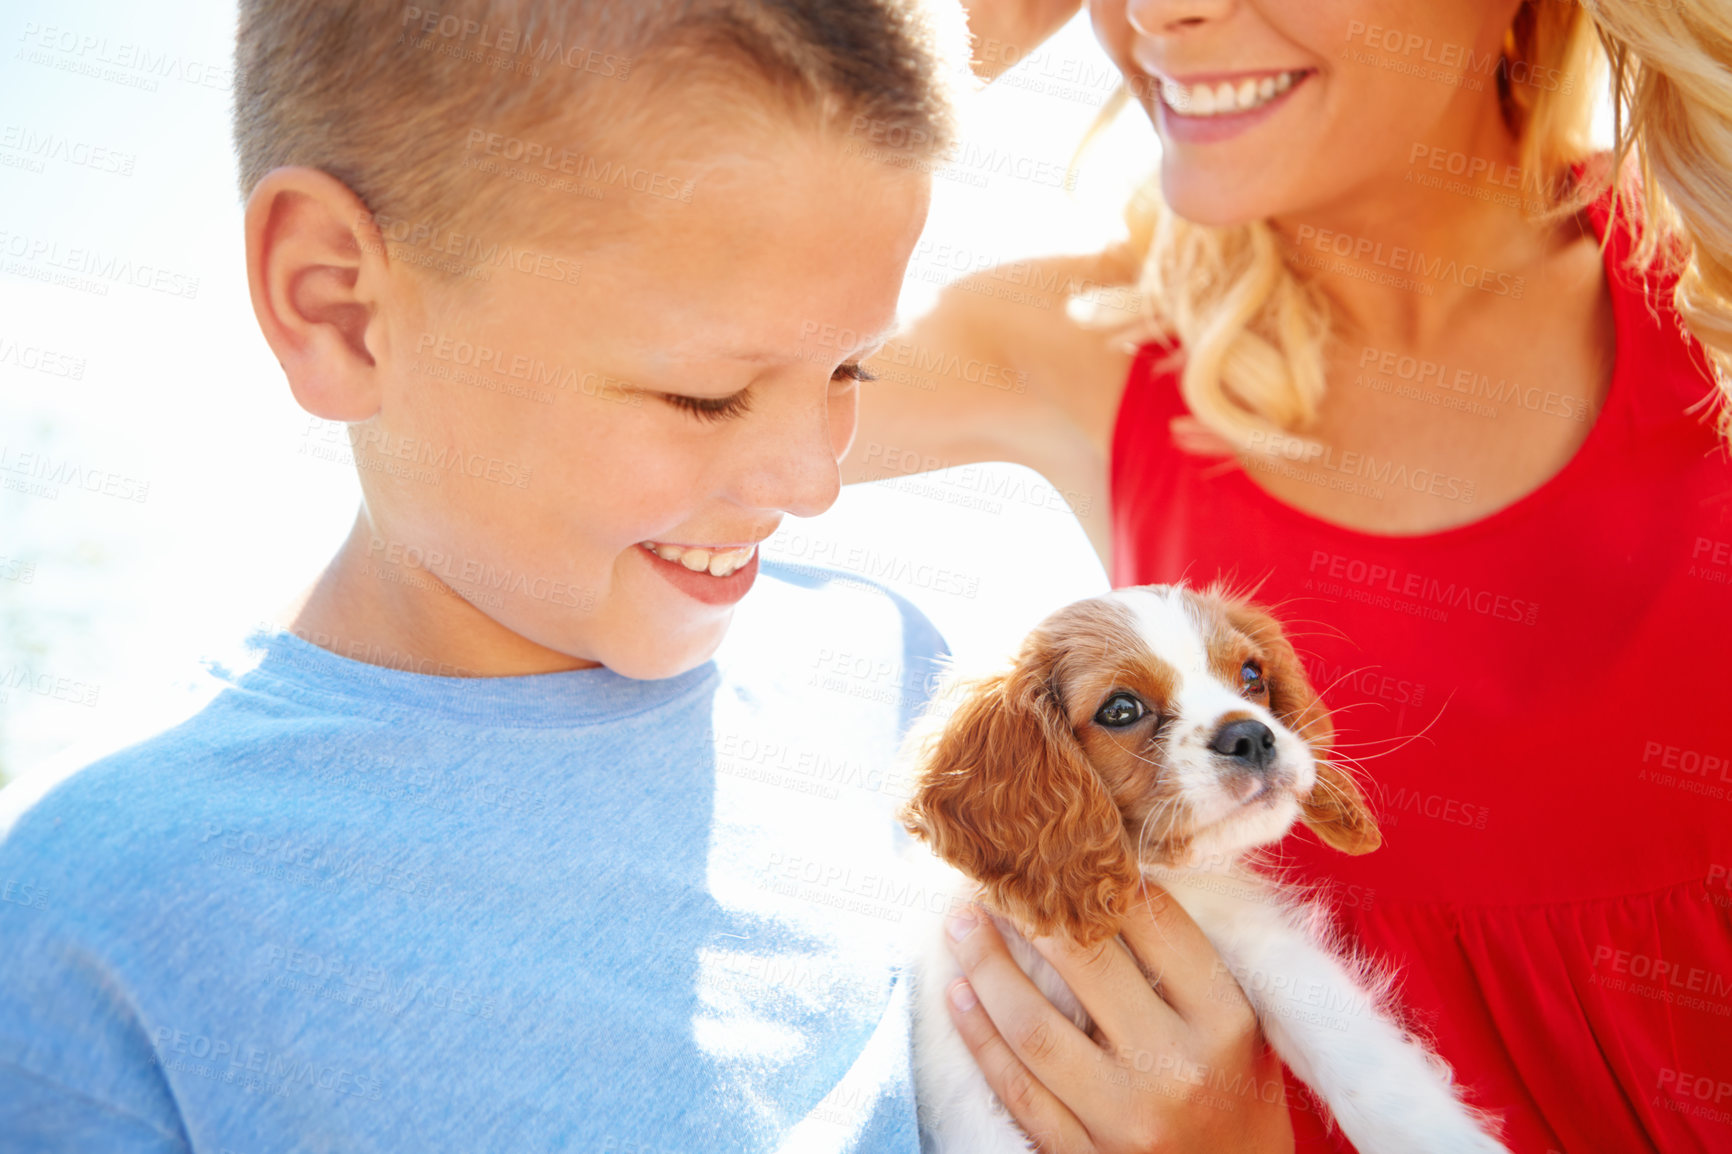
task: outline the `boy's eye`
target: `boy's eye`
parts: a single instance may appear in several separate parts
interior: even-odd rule
[[[702,398],[676,394],[662,394],[669,402],[707,421],[718,421],[739,415],[749,410],[750,405],[746,389],[738,393],[722,398]]]
[[[661,394],[669,402],[708,421],[717,421],[741,415],[750,409],[747,389],[724,398],[702,398],[676,394]],[[831,380],[873,381],[877,379],[876,375],[866,370],[858,363],[847,363],[837,367]]]

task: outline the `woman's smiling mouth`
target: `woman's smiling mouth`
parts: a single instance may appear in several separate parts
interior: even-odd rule
[[[1153,68],[1145,68],[1151,82],[1158,86],[1159,99],[1151,110],[1162,138],[1176,143],[1201,144],[1222,141],[1238,136],[1274,115],[1317,72],[1314,68],[1276,69],[1251,72],[1190,73],[1173,77]]]
[[[1248,112],[1273,102],[1310,74],[1312,69],[1292,69],[1259,73],[1247,73],[1220,79],[1206,77],[1184,80],[1158,76],[1162,103],[1175,114],[1187,117],[1214,117]]]

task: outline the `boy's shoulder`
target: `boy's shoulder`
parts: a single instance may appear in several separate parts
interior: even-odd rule
[[[947,655],[949,651],[940,631],[919,607],[883,583],[840,569],[817,564],[765,558],[760,561],[760,581],[736,611],[736,620],[748,622],[754,617],[786,627],[785,637],[796,644],[801,638],[798,627],[814,629],[826,637],[854,635],[870,643],[900,645],[913,651],[930,650]]]
[[[735,620],[716,656],[725,674],[788,681],[868,702],[895,706],[899,731],[905,728],[933,692],[952,655],[942,633],[918,606],[883,584],[843,570],[765,558],[760,561],[759,581],[736,609]]]
[[[215,814],[269,808],[271,792],[262,783],[211,771],[272,758],[274,735],[256,719],[238,715],[226,686],[218,686],[191,717],[170,719],[155,733],[129,740],[84,741],[34,767],[0,790],[0,859],[12,869],[33,869],[37,892],[67,896],[98,878],[151,869],[173,869],[176,860],[198,851],[191,842]]]
[[[86,879],[152,869],[170,870],[205,851],[198,838],[283,816],[292,799],[281,787],[312,759],[403,735],[392,716],[347,714],[334,698],[327,709],[314,687],[282,680],[259,663],[304,649],[290,637],[256,635],[206,664],[210,675],[197,710],[168,719],[167,726],[129,743],[79,744],[0,789],[0,862],[48,871],[32,891],[79,886]],[[753,730],[794,729],[821,714],[826,724],[876,743],[903,735],[933,692],[949,657],[948,645],[930,619],[908,599],[878,583],[837,569],[767,560],[715,657],[734,707],[723,712],[737,722],[744,707]],[[702,680],[697,669],[677,680]]]
[[[339,701],[321,702],[314,688],[285,681],[271,663],[290,651],[313,646],[263,621],[253,629],[206,650],[201,673],[185,678],[178,695],[159,694],[155,710],[141,710],[108,731],[89,735],[24,772],[0,790],[0,875],[23,870],[66,900],[62,911],[99,909],[85,897],[101,890],[115,905],[101,916],[121,922],[142,911],[126,909],[126,885],[178,876],[210,857],[226,831],[287,820],[299,796],[287,788],[288,780],[344,744],[354,744],[382,727],[378,715],[346,714]]]

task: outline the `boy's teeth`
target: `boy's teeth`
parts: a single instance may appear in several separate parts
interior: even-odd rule
[[[1224,81],[1214,85],[1183,85],[1164,78],[1161,83],[1162,100],[1170,107],[1183,115],[1203,117],[1248,111],[1268,102],[1289,89],[1304,70],[1296,70],[1257,78],[1247,77],[1236,84]]]
[[[755,545],[729,551],[713,550],[700,547],[687,548],[675,545],[655,542],[643,542],[644,547],[665,560],[676,562],[695,572],[707,572],[714,577],[727,577],[749,562],[755,551]]]

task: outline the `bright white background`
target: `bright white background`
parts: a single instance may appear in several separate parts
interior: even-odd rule
[[[166,711],[191,707],[202,654],[220,652],[307,584],[349,530],[359,498],[353,469],[301,454],[310,418],[296,407],[248,306],[229,116],[234,9],[225,0],[175,0],[169,6],[104,0],[8,0],[0,10],[0,481],[31,483],[28,454],[114,476],[125,494],[149,484],[142,501],[63,484],[41,493],[0,487],[0,778],[72,747],[96,749],[162,726]],[[1013,500],[997,515],[871,485],[851,487],[823,518],[786,521],[784,531],[857,544],[873,567],[908,558],[977,579],[972,599],[890,580],[937,623],[961,658],[1000,650],[1053,608],[1106,587],[1106,578],[1073,516]],[[1154,133],[1133,107],[1090,149],[1074,191],[994,174],[984,189],[941,175],[926,237],[991,262],[1096,248],[1115,235],[1127,191],[1156,161]],[[969,103],[967,146],[1067,165],[1117,77],[1080,17],[1046,47]],[[41,283],[47,248],[161,268],[199,282],[190,299],[111,282],[105,293]],[[45,138],[109,154],[99,167],[32,152]],[[64,367],[83,362],[82,380],[21,366],[24,349],[51,349]],[[925,308],[936,287],[911,277],[903,313]],[[89,44],[83,51],[39,46],[43,28],[56,45]]]

